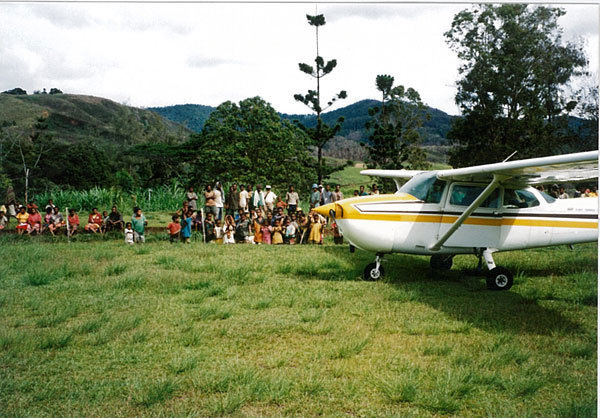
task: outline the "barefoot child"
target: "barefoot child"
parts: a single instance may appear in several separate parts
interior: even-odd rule
[[[170,238],[170,242],[173,243],[177,242],[179,239],[179,235],[181,230],[181,226],[178,215],[173,215],[172,218],[172,222],[167,225],[167,229],[169,232]]]
[[[132,224],[131,222],[127,222],[124,231],[125,239],[125,243],[132,245],[134,244],[134,232],[132,228]]]

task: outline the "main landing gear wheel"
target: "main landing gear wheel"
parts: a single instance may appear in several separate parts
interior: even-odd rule
[[[430,267],[435,270],[450,270],[453,264],[453,255],[433,255],[430,259]]]
[[[377,254],[376,257],[375,262],[371,263],[367,265],[364,271],[363,276],[364,280],[369,281],[375,281],[380,279],[384,274],[384,270],[381,265],[381,261],[383,257],[383,254]]]
[[[486,278],[487,287],[492,290],[508,290],[512,287],[513,283],[513,275],[508,269],[498,266],[489,271]]]

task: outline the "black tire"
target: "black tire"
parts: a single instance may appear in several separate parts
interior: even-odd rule
[[[512,287],[513,283],[513,274],[507,269],[503,267],[495,267],[487,273],[486,279],[487,287],[491,290],[508,290]]]
[[[379,270],[376,270],[376,263],[372,263],[368,264],[365,269],[363,275],[364,280],[367,281],[376,281],[380,279],[384,274],[384,270],[382,266],[380,264]]]
[[[453,255],[433,255],[430,259],[430,267],[435,270],[450,270],[453,264]]]

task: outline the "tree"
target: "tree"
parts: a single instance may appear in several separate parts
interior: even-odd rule
[[[522,158],[552,154],[572,138],[568,133],[565,117],[577,104],[564,95],[564,88],[571,78],[581,73],[587,61],[580,45],[562,42],[562,30],[556,20],[565,13],[563,9],[515,4],[492,5],[484,4],[460,12],[454,17],[451,29],[445,33],[446,41],[462,61],[459,71],[458,89],[455,99],[465,118],[456,119],[448,135],[456,146],[450,153],[450,165],[459,166],[496,162],[517,151]]]
[[[27,95],[27,91],[23,89],[18,87],[16,88],[2,92],[3,94],[18,95]]]
[[[266,183],[285,187],[290,184],[307,188],[310,181],[316,173],[314,158],[308,154],[308,139],[304,133],[290,122],[282,119],[272,106],[259,97],[245,99],[237,104],[228,101],[221,104],[212,112],[200,134],[194,136],[185,144],[179,147],[179,153],[194,164],[195,183],[206,184],[218,180],[224,183],[234,181],[265,184]]]
[[[394,77],[387,75],[377,75],[376,80],[376,87],[381,93],[381,105],[369,109],[369,114],[371,118],[365,125],[369,134],[369,143],[364,145],[368,152],[368,168],[397,169],[428,169],[429,165],[426,160],[426,154],[420,146],[422,139],[418,131],[427,117],[426,106],[422,103],[419,93],[412,88],[405,89],[402,85],[393,87]],[[384,185],[387,189],[393,186],[393,181],[384,180]]]
[[[32,127],[31,135],[16,142],[22,166],[24,178],[24,195],[25,203],[28,203],[30,180],[32,174],[39,166],[42,156],[48,154],[55,146],[52,136],[47,133],[48,126],[46,120],[48,116],[47,112],[43,112],[41,116],[38,118]]]
[[[63,93],[60,89],[56,88],[51,88],[49,94],[52,95],[57,94],[61,94]]]
[[[345,99],[347,96],[346,90],[342,90],[328,101],[326,106],[323,107],[321,103],[321,79],[325,76],[332,72],[337,65],[337,60],[333,59],[326,62],[319,54],[319,27],[324,26],[326,22],[324,15],[315,15],[317,16],[306,15],[309,25],[314,26],[316,35],[316,50],[315,67],[305,63],[299,63],[299,70],[312,77],[316,80],[316,90],[308,90],[307,94],[295,94],[294,99],[304,104],[308,107],[316,114],[317,118],[316,126],[313,128],[309,128],[299,122],[295,122],[311,139],[312,145],[317,148],[317,174],[318,182],[321,183],[324,175],[328,174],[323,166],[322,157],[322,151],[325,144],[337,134],[341,128],[343,118],[339,118],[334,126],[330,126],[324,123],[321,117],[322,112],[331,106],[339,99]]]

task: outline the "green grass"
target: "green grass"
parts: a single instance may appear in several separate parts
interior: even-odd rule
[[[451,272],[430,272],[427,258],[404,255],[385,256],[386,275],[382,282],[363,282],[362,270],[374,255],[332,245],[328,238],[323,246],[266,246],[172,245],[152,235],[146,245],[129,247],[120,240],[58,241],[0,236],[2,252],[10,255],[0,267],[0,409],[4,415],[182,415],[207,416],[240,415],[523,416],[587,417],[596,415],[597,325],[597,244],[578,245],[573,252],[561,247],[498,254],[495,261],[515,272],[515,286],[508,292],[488,292],[483,278],[468,274],[478,261],[472,256],[457,256]]]

